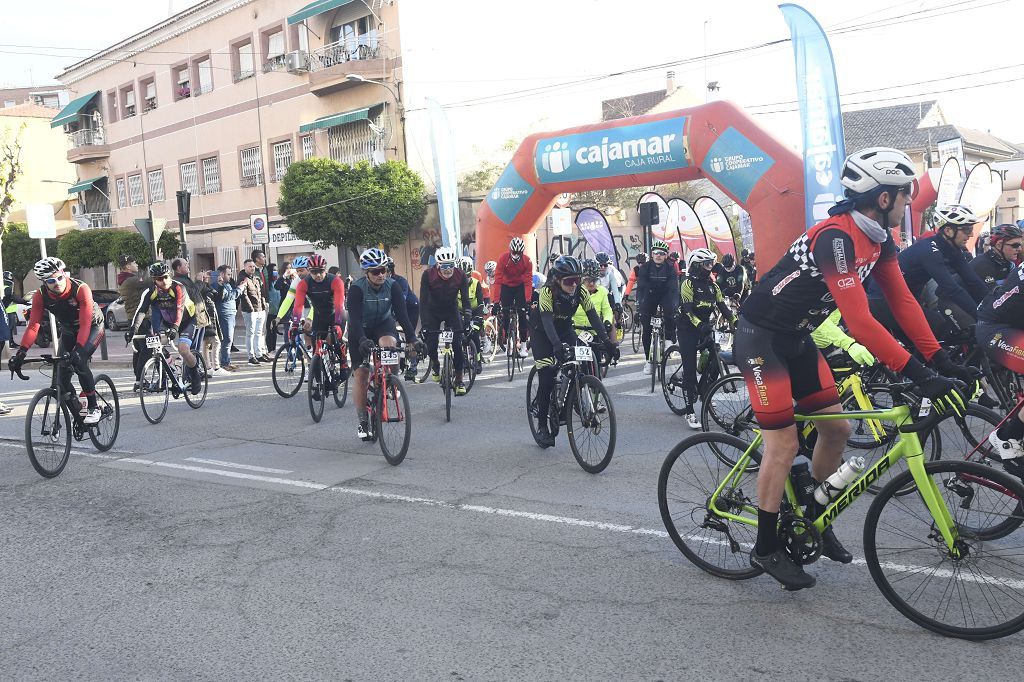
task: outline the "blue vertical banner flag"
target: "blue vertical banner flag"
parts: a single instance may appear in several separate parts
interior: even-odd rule
[[[824,31],[815,18],[803,8],[794,4],[778,5],[790,29],[795,59],[797,88],[801,120],[805,174],[805,220],[807,228],[826,218],[828,209],[843,198],[843,189],[840,183],[841,168],[846,156],[840,102],[832,52]]]
[[[458,253],[462,253],[457,179],[456,174],[454,148],[450,128],[444,110],[437,101],[427,98],[427,102],[430,120],[430,136],[434,165],[435,185],[437,196],[443,246],[455,249]]]

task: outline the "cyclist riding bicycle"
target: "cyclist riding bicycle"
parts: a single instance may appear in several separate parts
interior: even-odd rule
[[[359,265],[365,274],[352,282],[347,294],[348,326],[348,347],[355,378],[354,395],[358,418],[357,436],[365,441],[372,437],[366,406],[366,396],[370,368],[362,366],[375,344],[385,348],[395,348],[398,344],[397,322],[405,330],[413,329],[403,302],[402,290],[397,281],[388,277],[389,256],[382,249],[370,248],[362,252]],[[406,331],[406,353],[414,352],[412,331]]]
[[[532,349],[537,370],[538,388],[537,398],[539,433],[539,441],[543,447],[552,447],[556,442],[550,431],[547,417],[558,364],[569,359],[569,349],[578,342],[573,327],[573,318],[578,308],[582,307],[592,328],[597,334],[599,342],[608,353],[613,347],[602,321],[595,308],[589,292],[581,287],[582,267],[579,260],[570,256],[562,256],[550,267],[547,279],[538,296],[538,306],[530,312],[530,324],[534,331]]]
[[[898,261],[909,289],[924,309],[933,333],[938,338],[947,338],[951,331],[951,324],[943,312],[948,310],[961,328],[967,328],[975,323],[977,306],[988,292],[988,288],[969,265],[963,249],[981,218],[963,205],[951,205],[938,208],[935,213],[937,233],[927,238],[921,239],[899,253]],[[887,304],[881,290],[875,282],[869,286],[870,309],[875,318],[888,328],[901,333],[906,338],[900,318]],[[930,292],[932,282],[936,287],[934,301]]]
[[[626,287],[624,291],[624,296],[629,296],[637,285],[637,278],[640,267],[647,263],[648,257],[646,253],[640,252],[636,257],[636,263],[631,270],[628,279]],[[639,291],[636,297],[639,305]]]
[[[292,261],[292,266],[296,273],[290,282],[288,291],[282,300],[277,313],[277,318],[283,320],[287,319],[295,300],[295,294],[299,282],[309,275],[309,265],[310,259],[306,256],[295,256]],[[314,314],[314,308],[311,304],[305,318],[307,321],[311,321]],[[307,345],[311,345],[307,332],[306,341]],[[308,295],[306,301],[309,302]]]
[[[135,315],[125,336],[127,344],[138,332],[139,327],[147,312],[151,312],[150,317],[152,333],[156,334],[165,333],[168,339],[172,341],[177,340],[177,349],[185,364],[184,379],[191,383],[190,391],[196,395],[202,390],[202,378],[199,371],[197,358],[191,349],[196,336],[196,326],[195,322],[196,304],[191,298],[182,284],[172,279],[168,265],[162,261],[150,265],[149,274],[154,283],[143,292]]]
[[[742,250],[740,263],[747,273],[751,288],[757,283],[757,272],[755,254],[747,249]]]
[[[435,266],[424,271],[421,277],[420,298],[424,332],[435,332],[426,334],[426,343],[430,360],[431,378],[436,382],[440,381],[440,365],[438,355],[439,333],[442,321],[453,333],[452,348],[454,356],[454,368],[456,375],[454,394],[460,396],[466,393],[463,378],[465,360],[462,341],[463,319],[470,317],[468,282],[470,278],[457,266],[459,258],[453,247],[441,247],[435,254]]]
[[[488,287],[488,288],[494,284],[497,265],[496,261],[490,260],[485,263],[484,270],[484,282]]]
[[[480,371],[481,354],[482,350],[481,344],[482,340],[480,333],[484,323],[484,316],[488,300],[488,290],[482,281],[473,276],[474,271],[472,258],[463,255],[459,260],[459,267],[467,278],[469,296],[468,305],[463,299],[460,291],[458,304],[460,309],[468,308],[471,312],[471,318],[468,325],[470,337],[474,343],[477,350],[477,357],[471,359],[477,366],[477,371]]]
[[[612,307],[617,323],[621,325],[622,304],[625,286],[625,281],[609,255],[604,252],[598,252],[594,259],[599,267],[599,275],[597,279],[598,284],[608,290]]]
[[[762,569],[791,590],[812,587],[816,581],[781,548],[777,528],[784,486],[799,446],[793,406],[803,414],[841,412],[840,400],[828,365],[809,334],[838,307],[853,337],[890,368],[910,378],[936,410],[964,413],[967,401],[955,379],[970,379],[974,374],[953,365],[932,334],[921,309],[904,282],[889,229],[900,222],[916,176],[913,163],[902,151],[886,148],[868,148],[847,157],[840,175],[848,197],[831,208],[828,217],[797,238],[779,262],[764,276],[741,307],[734,343],[735,361],[740,368],[765,442],[757,480],[758,534],[749,559],[752,566]],[[911,355],[869,314],[863,280],[872,274],[920,352],[943,374],[937,374]],[[837,470],[851,430],[847,420],[829,420],[816,423],[818,436],[812,460],[812,477],[820,483]],[[822,555],[846,564],[853,558],[828,526],[822,533]],[[824,506],[813,502],[809,517],[816,518]]]
[[[989,289],[993,290],[1005,280],[1012,269],[1019,263],[1022,245],[1024,245],[1024,235],[1018,227],[1012,224],[1002,224],[997,226],[992,230],[990,238],[990,248],[982,252],[970,262],[970,267],[979,276]]]
[[[976,339],[995,362],[1017,374],[1024,374],[1024,272],[1018,266],[1009,273],[1002,284],[986,297],[979,307],[979,320],[975,331]],[[1019,410],[1016,415],[1011,415],[999,429],[990,435],[989,442],[1003,460],[1024,458],[1024,414]]]
[[[18,371],[23,364],[28,350],[36,340],[43,318],[44,309],[57,323],[59,337],[58,356],[69,353],[72,367],[80,382],[83,396],[87,402],[87,412],[82,422],[89,425],[98,423],[102,415],[97,403],[94,378],[89,365],[90,358],[103,339],[104,329],[102,312],[93,299],[91,290],[86,283],[68,276],[65,262],[58,258],[48,256],[35,263],[33,272],[43,285],[32,294],[29,321],[17,351],[8,361],[10,371]],[[70,393],[73,389],[69,373],[64,373],[62,390]]]
[[[502,317],[502,327],[503,339],[507,337],[513,306],[519,310],[519,323],[518,328],[520,344],[518,350],[519,355],[524,358],[528,356],[527,343],[529,336],[529,326],[527,320],[528,307],[533,291],[533,264],[530,258],[525,255],[525,242],[517,236],[510,241],[509,251],[500,256],[496,265],[494,286],[497,290],[492,295],[494,300],[500,302]]]
[[[741,302],[749,295],[750,287],[750,282],[744,268],[737,264],[734,254],[724,254],[721,262],[715,265],[712,271],[716,278],[716,282],[724,296],[732,298],[737,301]]]
[[[607,288],[600,284],[600,268],[597,259],[586,259],[581,262],[581,267],[583,287],[589,295],[594,308],[603,323],[604,330],[615,346],[611,351],[611,359],[618,359],[619,353],[612,330],[614,323],[614,315],[613,308],[610,302],[610,294]],[[581,305],[574,314],[573,319],[574,327],[591,331],[596,336],[597,330],[593,328],[586,310]]]
[[[683,388],[686,400],[684,414],[688,426],[693,429],[701,429],[701,423],[694,410],[698,399],[697,386],[697,361],[698,347],[713,331],[712,319],[716,309],[731,325],[735,325],[735,317],[726,304],[720,287],[712,277],[717,258],[713,252],[705,248],[692,250],[686,259],[686,272],[680,286],[680,298],[681,302],[677,319],[679,345],[683,371]]]
[[[660,304],[662,310],[663,322],[662,328],[670,341],[674,334],[674,313],[678,307],[679,287],[679,274],[676,266],[668,260],[669,249],[667,243],[659,239],[654,239],[651,246],[651,260],[639,266],[637,271],[638,307],[637,313],[642,322],[642,340],[645,357],[643,374],[650,375],[653,369],[651,350],[651,320]]]
[[[335,338],[340,343],[345,322],[344,302],[345,298],[343,281],[340,275],[326,273],[326,259],[317,253],[307,258],[308,274],[300,279],[296,287],[291,327],[293,335],[302,325],[304,333],[316,336],[324,336],[333,329]],[[345,365],[346,359],[342,356],[341,361],[340,381],[347,381],[349,368]],[[312,319],[301,320],[307,300],[312,310]],[[333,390],[335,386],[328,386],[326,390]],[[293,260],[293,267],[297,267]]]

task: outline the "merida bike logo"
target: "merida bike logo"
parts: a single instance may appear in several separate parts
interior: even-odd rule
[[[544,170],[555,174],[564,172],[571,164],[571,156],[568,147],[568,143],[558,141],[546,145],[541,155],[541,163]]]

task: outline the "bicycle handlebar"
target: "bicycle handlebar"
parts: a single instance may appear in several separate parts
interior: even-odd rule
[[[11,381],[16,376],[25,382],[31,379],[21,371],[24,366],[30,364],[49,364],[54,365],[60,362],[68,362],[70,359],[70,353],[63,353],[59,359],[50,354],[43,354],[36,358],[24,359],[21,364],[17,369],[9,368],[11,372]]]

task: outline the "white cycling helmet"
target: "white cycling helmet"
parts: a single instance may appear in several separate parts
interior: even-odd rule
[[[710,249],[704,248],[698,248],[689,253],[686,260],[686,265],[688,272],[694,264],[716,263],[717,259],[716,255]]]
[[[855,153],[848,156],[843,166],[841,176],[841,185],[857,195],[865,194],[880,187],[901,187],[912,183],[917,177],[912,160],[904,153],[896,149],[881,147],[872,147]]]
[[[38,279],[43,280],[51,276],[56,272],[61,271],[66,271],[66,265],[64,261],[55,257],[46,257],[36,262],[33,268],[34,273]]]
[[[465,274],[470,275],[472,274],[474,263],[472,258],[468,256],[463,256],[459,258],[459,266]]]
[[[509,246],[510,251],[514,253],[523,253],[525,250],[525,243],[523,239],[516,237],[511,240]]]
[[[938,207],[935,212],[933,218],[935,228],[940,229],[945,226],[960,227],[972,226],[982,221],[984,217],[976,215],[969,207],[961,204],[952,204]]]
[[[438,265],[456,265],[459,258],[455,250],[449,247],[440,247],[435,253],[435,260]]]
[[[484,269],[485,273],[490,274],[495,274],[497,265],[496,261],[490,260],[485,263]]]

